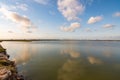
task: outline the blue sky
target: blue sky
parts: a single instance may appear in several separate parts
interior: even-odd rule
[[[28,39],[33,38],[38,39],[36,38],[49,39],[120,39],[120,8],[119,3],[120,5],[120,0],[0,0],[0,39],[22,39]]]

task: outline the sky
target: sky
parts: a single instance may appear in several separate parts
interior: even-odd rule
[[[0,0],[0,39],[105,39],[120,40],[120,8],[119,3],[120,5],[120,0]]]

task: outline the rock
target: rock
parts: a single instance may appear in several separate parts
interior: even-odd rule
[[[16,66],[14,61],[9,60],[9,56],[6,51],[6,49],[4,49],[0,44],[0,80],[24,80],[24,77],[22,75],[18,75]]]
[[[0,80],[5,80],[9,79],[9,78],[11,75],[12,74],[11,71],[4,67],[1,67],[0,70]]]
[[[17,80],[24,80],[24,77],[22,75],[18,75],[17,78]]]

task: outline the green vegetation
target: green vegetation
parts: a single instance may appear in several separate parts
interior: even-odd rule
[[[11,71],[15,73],[16,71],[16,69],[14,65],[13,67],[13,62],[12,62],[8,60],[0,60],[0,67],[6,68],[6,69]]]
[[[4,52],[6,50],[0,46],[0,52]]]

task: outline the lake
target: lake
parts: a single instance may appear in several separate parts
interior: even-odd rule
[[[31,42],[3,42],[1,43],[3,47],[7,49],[7,53],[10,55],[10,59],[16,61],[17,66],[18,70],[19,73],[24,75],[26,79],[27,80],[120,80],[120,42],[118,41],[35,41]]]

